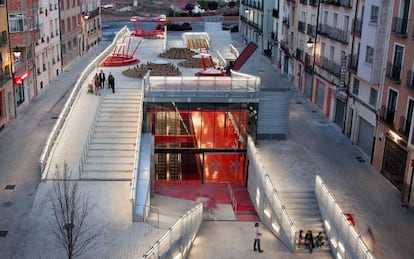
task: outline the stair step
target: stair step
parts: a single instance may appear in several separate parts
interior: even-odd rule
[[[96,126],[97,127],[122,127],[120,128],[126,127],[133,128],[137,128],[137,123],[133,122],[122,122],[116,121],[118,122],[106,121],[97,121]]]
[[[83,171],[85,172],[89,171],[100,172],[132,172],[133,168],[133,163],[127,164],[126,163],[122,164],[112,164],[94,163],[90,163],[87,161],[83,168],[84,168]]]
[[[96,127],[95,130],[94,134],[97,133],[111,133],[109,132],[116,133],[116,132],[123,133],[135,133],[135,135],[137,131],[137,127],[120,128],[120,127],[115,128],[113,127]]]
[[[104,164],[133,164],[134,162],[134,157],[121,156],[107,157],[103,156],[99,156],[89,157],[88,155],[87,159],[87,163],[95,164],[94,163],[99,164],[97,163]]]
[[[135,156],[135,150],[101,150],[97,149],[95,150],[91,150],[89,149],[87,156],[88,158],[93,157],[103,157],[101,158],[108,157],[128,157],[133,159]]]
[[[93,137],[94,138],[112,138],[116,139],[121,138],[119,139],[128,138],[133,138],[135,139],[137,135],[136,132],[107,132],[102,131],[98,132],[94,132]]]
[[[132,178],[132,173],[116,172],[107,173],[91,172],[82,172],[81,177],[81,179],[86,180],[117,180],[130,181]]]
[[[136,145],[134,144],[136,143],[126,144],[110,143],[104,144],[96,143],[98,144],[92,143],[91,143],[89,147],[89,150],[135,150]]]
[[[93,137],[91,143],[98,144],[135,144],[136,140],[136,138],[134,137],[126,137],[120,138],[122,137],[117,138],[99,137]]]

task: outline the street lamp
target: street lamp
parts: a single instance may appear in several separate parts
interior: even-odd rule
[[[20,59],[21,53],[21,52],[17,46],[13,49],[13,53],[15,57],[15,58]]]
[[[310,48],[315,47],[313,46],[317,43],[313,42],[313,41],[310,37],[306,43],[308,48]]]

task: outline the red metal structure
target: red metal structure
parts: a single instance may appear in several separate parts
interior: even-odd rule
[[[146,38],[147,37],[164,37],[164,28],[166,20],[166,16],[164,15],[159,15],[161,16],[153,17],[145,17],[135,16],[131,17],[130,21],[133,23],[134,29],[135,31],[130,34],[133,36]],[[155,22],[155,27],[152,28],[152,30],[146,30],[143,25],[142,22]]]
[[[114,48],[113,53],[109,56],[102,62],[101,66],[107,66],[105,67],[114,66],[122,66],[129,65],[137,63],[139,63],[138,59],[133,56],[140,45],[142,41],[142,40],[139,41],[132,53],[130,53],[131,47],[130,49],[131,39],[132,36],[124,36],[121,43],[117,44]]]
[[[203,53],[202,49],[200,49],[200,53],[196,55],[197,57],[201,58],[202,63],[203,67],[203,70],[199,71],[200,72],[195,73],[195,76],[228,76],[231,74],[226,73],[226,71],[221,70],[223,69],[216,68],[215,64],[211,55],[208,51],[208,49],[205,49],[205,53]],[[212,68],[206,68],[206,58],[208,58]]]

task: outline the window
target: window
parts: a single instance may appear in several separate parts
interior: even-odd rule
[[[16,14],[9,14],[9,26],[10,32],[19,32],[26,31],[27,29],[27,19],[24,13],[18,13]]]
[[[68,44],[68,50],[69,52],[72,48],[72,43],[69,39]]]
[[[371,6],[371,11],[370,22],[376,24],[377,24],[378,20],[378,16],[379,8],[378,6]]]
[[[365,61],[365,62],[369,64],[373,64],[374,48],[370,46],[367,46]]]
[[[371,88],[370,91],[369,104],[374,107],[376,107],[377,99],[377,90],[373,88]]]
[[[355,78],[354,78],[353,82],[353,86],[352,93],[357,96],[358,96],[359,92],[359,80]]]
[[[69,18],[67,18],[67,32],[70,32],[71,30],[71,19]]]
[[[77,46],[77,40],[75,37],[73,40],[73,47],[76,48]]]
[[[63,19],[61,22],[61,31],[62,29],[61,33],[64,34],[66,30],[65,23],[65,22]]]
[[[62,56],[64,56],[66,53],[66,45],[64,44],[63,43],[61,48],[62,52]]]
[[[77,24],[76,19],[78,17],[74,16],[72,18],[72,28],[75,29]]]

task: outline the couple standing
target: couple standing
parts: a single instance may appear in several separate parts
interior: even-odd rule
[[[109,71],[108,80],[108,87],[112,89],[112,92],[115,93],[115,79],[113,75]],[[99,72],[99,77],[102,89],[104,89],[105,75],[105,73],[101,70],[100,74]]]

